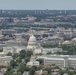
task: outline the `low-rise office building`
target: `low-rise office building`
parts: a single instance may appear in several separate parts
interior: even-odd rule
[[[56,64],[54,65],[58,66],[62,68],[71,66],[74,67],[76,66],[76,55],[43,55],[37,58],[43,58],[44,60],[44,66],[49,65]]]

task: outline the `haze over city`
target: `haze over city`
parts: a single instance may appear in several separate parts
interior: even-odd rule
[[[56,10],[75,10],[76,8],[76,0],[0,0],[0,9],[12,9],[10,10],[14,9],[27,10],[43,10],[41,9],[45,10],[43,9]]]
[[[0,0],[0,75],[76,75],[76,0]]]

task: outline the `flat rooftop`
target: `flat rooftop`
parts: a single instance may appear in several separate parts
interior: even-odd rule
[[[51,58],[76,58],[76,55],[43,55],[40,57]]]

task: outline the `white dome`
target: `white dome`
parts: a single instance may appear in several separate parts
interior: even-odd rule
[[[37,48],[38,44],[37,46],[37,41],[35,37],[32,35],[29,39],[27,48],[30,49],[32,49]]]
[[[36,42],[28,42],[28,45],[36,45],[38,43]]]
[[[36,42],[36,38],[32,35],[29,39],[29,42]]]

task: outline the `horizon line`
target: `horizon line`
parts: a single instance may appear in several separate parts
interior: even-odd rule
[[[76,10],[76,9],[0,9],[1,10],[63,10],[61,11],[66,10],[66,11],[69,10]]]

